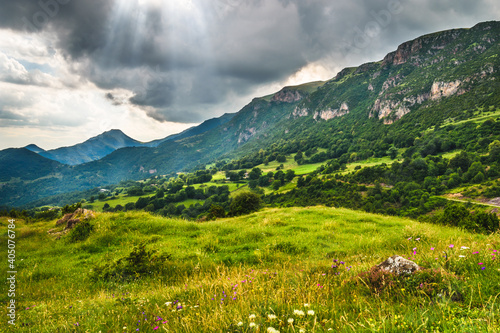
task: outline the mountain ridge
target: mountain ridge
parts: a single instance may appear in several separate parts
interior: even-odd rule
[[[199,134],[164,142],[156,147],[135,147],[119,149],[99,160],[73,167],[66,172],[71,176],[71,186],[66,186],[63,190],[74,190],[116,183],[124,179],[139,179],[160,174],[170,174],[202,167],[208,163],[225,162],[264,150],[269,154],[275,151],[291,153],[316,147],[326,150],[325,156],[330,159],[348,159],[354,152],[360,158],[383,156],[391,145],[401,148],[412,149],[423,140],[428,130],[450,119],[464,120],[471,117],[477,108],[500,108],[498,70],[500,63],[499,59],[500,21],[482,22],[470,29],[456,29],[425,35],[400,45],[397,50],[389,53],[382,60],[344,69],[333,78],[325,82],[283,88],[272,95],[255,98],[227,121]],[[249,162],[240,166],[250,169],[254,164]],[[444,149],[458,146],[453,142]],[[140,170],[156,171],[147,174]],[[44,196],[41,191],[37,198]]]

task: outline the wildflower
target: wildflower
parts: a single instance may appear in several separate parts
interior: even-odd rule
[[[243,322],[239,322],[238,321],[237,326],[243,326]]]
[[[483,267],[480,269],[485,270],[486,267]]]
[[[287,322],[291,325],[293,324],[294,320],[293,318],[289,318]]]
[[[480,252],[476,251],[474,252],[472,253],[474,254],[478,254]]]
[[[406,240],[411,240],[413,238],[411,237],[410,237]]]
[[[250,320],[252,320],[256,318],[256,315],[254,314],[250,314],[249,317]]]
[[[158,330],[159,328],[157,325],[154,329],[153,327],[153,330]]]
[[[478,265],[483,265],[483,263],[478,263]]]
[[[434,249],[434,247],[431,247],[430,250],[433,251]]]
[[[267,332],[270,333],[278,333],[281,332],[272,327],[268,327]]]
[[[307,313],[308,315],[313,316],[315,315],[313,314],[315,314],[313,310],[309,310]]]
[[[273,314],[268,314],[268,318],[269,320],[273,320],[277,318],[277,316]]]
[[[469,247],[463,246],[462,245],[461,250],[465,250],[470,248]]]
[[[249,325],[250,328],[252,328],[256,326],[257,325],[253,322],[252,321]]]
[[[449,248],[453,248],[454,246],[455,245],[451,244],[450,243]]]
[[[307,302],[306,304],[305,302],[304,307],[310,307],[310,306]]]
[[[173,303],[171,302],[166,302],[165,305],[167,306],[169,306]]]
[[[420,239],[421,238],[417,238],[416,241],[419,241]]]
[[[464,258],[466,256],[462,255],[459,255],[460,258]]]
[[[304,328],[303,330],[302,327],[299,331],[299,333],[305,333],[306,332]]]
[[[305,315],[304,311],[300,310],[294,310],[293,314],[299,316],[305,316]]]

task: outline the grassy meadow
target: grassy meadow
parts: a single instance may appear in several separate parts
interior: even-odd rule
[[[498,234],[488,236],[464,232],[457,229],[415,222],[411,220],[325,207],[266,209],[250,215],[202,223],[156,217],[143,212],[101,213],[89,223],[94,227],[86,239],[70,241],[76,231],[58,238],[46,231],[54,229],[55,221],[26,224],[20,220],[16,222],[17,310],[16,329],[5,324],[7,293],[1,293],[2,315],[1,332],[300,332],[494,332],[500,331],[500,266],[496,251],[500,246]],[[396,254],[409,258],[429,270],[408,278],[397,278],[378,275],[369,268]],[[2,250],[7,248],[7,218],[0,219]],[[1,269],[7,272],[7,260],[2,260]]]

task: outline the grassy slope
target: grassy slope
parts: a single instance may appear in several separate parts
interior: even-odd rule
[[[418,223],[410,220],[331,208],[315,207],[311,208],[268,209],[247,216],[210,222],[202,224],[162,218],[139,212],[100,215],[92,222],[97,228],[87,241],[71,245],[64,238],[56,240],[46,232],[55,222],[24,225],[22,221],[17,222],[18,316],[18,332],[137,332],[152,332],[154,327],[172,332],[249,332],[249,314],[256,314],[255,322],[264,332],[269,325],[289,333],[304,328],[308,332],[341,331],[434,332],[449,331],[462,332],[467,326],[469,331],[494,331],[500,329],[498,318],[500,269],[499,260],[491,260],[492,249],[500,246],[498,235],[487,236],[470,234],[452,228]],[[356,283],[356,275],[394,254],[412,257],[418,264],[459,274],[461,279],[451,279],[449,286],[464,296],[462,302],[452,302],[448,297],[416,296],[416,290],[392,289],[390,293],[373,294],[362,283]],[[110,282],[92,283],[87,277],[94,264],[106,257],[115,259],[127,255],[133,246],[143,240],[149,240],[149,247],[172,255],[172,261],[166,264],[167,273],[126,284]],[[6,247],[6,219],[0,219],[2,249]],[[315,311],[314,315],[302,317],[292,314],[295,309]],[[336,276],[331,266],[333,258],[344,261]],[[181,312],[164,302],[178,300],[185,306]],[[155,316],[161,316],[162,320],[150,325]],[[287,324],[287,318],[294,318],[294,327]],[[267,314],[277,314],[277,319],[269,320]],[[7,270],[4,259],[0,265],[3,272]],[[6,293],[2,293],[0,301],[7,302]],[[444,261],[442,250],[447,252],[449,260]],[[477,262],[483,262],[486,270],[482,271]],[[2,306],[1,315],[5,318],[6,307]],[[471,249],[459,251],[461,245]],[[236,324],[241,321],[244,325],[238,329]],[[415,246],[418,253],[411,254]]]

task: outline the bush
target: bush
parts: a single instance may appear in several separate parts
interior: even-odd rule
[[[251,213],[260,209],[262,204],[262,201],[259,195],[251,192],[244,192],[237,195],[233,200],[230,205],[229,210],[230,210],[229,215],[234,216],[242,215]]]
[[[128,255],[112,262],[106,262],[102,265],[95,266],[90,276],[92,281],[103,280],[128,281],[133,280],[145,275],[161,274],[166,261],[171,259],[171,256],[167,254],[159,254],[157,250],[147,250],[145,242],[141,242],[140,244],[134,247]]]
[[[69,235],[69,242],[73,243],[86,240],[90,235],[94,228],[94,226],[88,222],[87,221],[83,221],[83,222],[78,223],[71,231]]]

